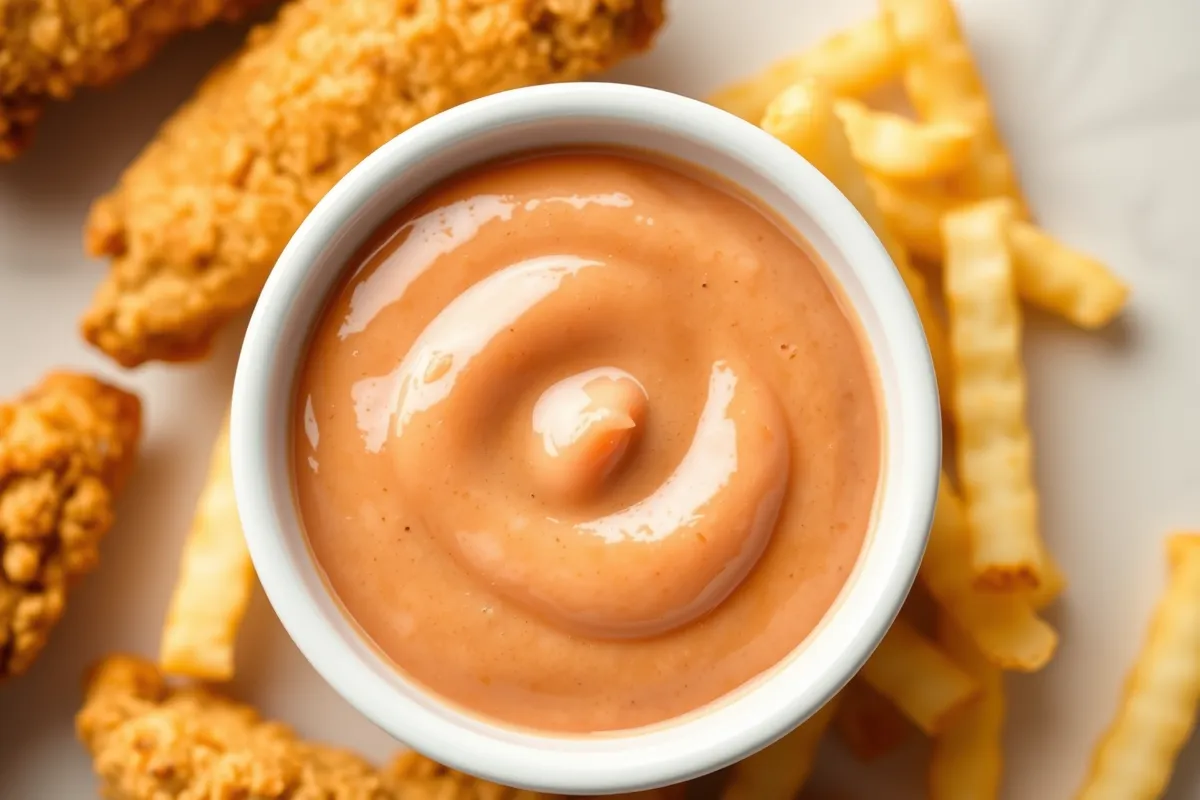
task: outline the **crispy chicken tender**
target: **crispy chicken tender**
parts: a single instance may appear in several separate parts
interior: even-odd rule
[[[27,146],[45,103],[50,99],[67,99],[78,87],[107,85],[144,66],[166,41],[181,31],[201,27],[219,18],[233,19],[264,0],[0,0],[0,162],[12,159]]]
[[[285,725],[261,720],[253,709],[199,688],[171,689],[153,663],[130,656],[111,656],[92,671],[83,707],[76,719],[77,733],[92,755],[104,797],[114,800],[212,800],[219,798],[253,798],[257,800],[539,800],[548,796],[503,787],[455,772],[415,754],[405,753],[392,768],[380,771],[352,753],[300,740]]]
[[[41,652],[50,631],[62,614],[71,581],[92,570],[98,561],[98,543],[112,525],[114,498],[132,467],[140,430],[140,405],[137,397],[86,376],[55,372],[17,401],[0,405],[0,678],[23,673]]]
[[[112,655],[95,667],[89,677],[83,707],[76,718],[76,732],[93,757],[95,770],[101,781],[101,795],[109,800],[358,800],[554,800],[553,796],[505,787],[452,770],[413,752],[401,753],[389,767],[379,770],[352,753],[298,739],[288,727],[261,719],[253,709],[198,687],[172,689],[152,662],[132,656]],[[610,800],[682,800],[683,786],[616,796]]]
[[[300,741],[285,726],[260,720],[252,708],[223,699],[200,688],[171,690],[152,663],[132,657],[114,656],[101,663],[93,672],[75,725],[79,736],[94,758],[94,767],[102,782],[102,796],[114,800],[208,800],[218,798],[251,798],[267,800],[389,800],[396,798],[385,777],[368,763],[349,753]]]
[[[413,751],[409,751],[399,755],[386,770],[399,789],[398,796],[406,800],[552,800],[552,796],[531,791],[514,789],[472,777],[444,766]]]
[[[408,751],[397,756],[384,772],[395,782],[399,796],[405,800],[554,800],[557,796],[502,786],[455,771],[413,751]],[[683,800],[685,787],[681,784],[672,787],[625,794],[605,796],[606,800]]]
[[[216,70],[123,175],[117,188],[94,205],[84,232],[89,253],[112,258],[111,270],[81,322],[85,338],[128,367],[150,360],[187,361],[205,356],[215,332],[226,319],[253,303],[278,255],[304,217],[333,184],[368,154],[412,125],[466,100],[524,85],[579,79],[647,46],[662,20],[662,0],[292,0],[272,23],[256,28],[242,51]]]

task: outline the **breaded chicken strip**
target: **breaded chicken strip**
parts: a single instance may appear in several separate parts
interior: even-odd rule
[[[232,19],[265,0],[0,0],[0,162],[12,159],[27,146],[44,104],[50,99],[68,99],[78,87],[106,85],[140,68],[174,35],[185,30],[199,28],[219,18]]]
[[[140,405],[137,397],[88,377],[67,373],[53,373],[17,401],[0,405],[0,678],[23,673],[42,650],[50,631],[63,613],[67,591],[73,579],[90,571],[97,563],[99,541],[112,525],[114,500],[133,464],[140,427]]]
[[[399,789],[399,796],[405,800],[553,800],[553,796],[531,791],[514,789],[478,779],[444,766],[413,751],[400,753],[385,771]]]
[[[101,780],[101,795],[109,800],[475,800],[554,800],[550,795],[505,787],[451,770],[413,752],[401,754],[389,768],[379,770],[352,753],[300,740],[286,726],[260,719],[255,710],[198,687],[171,689],[153,663],[133,656],[114,655],[101,662],[89,676],[84,705],[76,718],[76,731],[94,759],[94,768]],[[609,800],[681,800],[683,786],[619,796]]]
[[[111,270],[82,321],[83,336],[125,366],[150,360],[187,361],[204,356],[219,325],[255,300],[277,256],[304,217],[335,182],[373,150],[416,123],[464,101],[513,87],[581,78],[647,46],[662,20],[661,0],[292,0],[273,22],[254,31],[243,51],[215,71],[124,174],[117,188],[94,205],[85,230],[89,253],[113,258]]]
[[[446,767],[413,751],[408,751],[397,756],[384,772],[414,793],[402,795],[407,800],[552,800],[553,796],[529,791],[513,789],[477,779]],[[605,796],[605,800],[682,800],[685,794],[683,785],[663,789],[627,794]]]
[[[399,755],[385,770],[399,788],[399,797],[403,800],[556,800],[558,796],[511,788],[475,778],[444,766],[413,751],[409,751]],[[686,788],[681,784],[663,789],[616,795],[606,795],[602,800],[683,800]]]
[[[212,798],[254,798],[258,800],[392,800],[395,796],[378,770],[352,754],[300,741],[285,726],[262,721],[252,709],[196,688],[172,691],[152,663],[137,658],[117,656],[102,662],[92,673],[83,707],[76,718],[76,731],[92,755],[102,786],[102,796],[114,800],[208,800]]]
[[[421,791],[403,795],[404,800],[555,800],[558,796],[505,787],[469,776],[446,767],[413,751],[408,751],[397,756],[384,772],[413,792],[419,786]],[[615,795],[605,795],[603,800],[682,800],[686,795],[684,784],[661,789]]]
[[[380,771],[352,753],[302,741],[283,725],[261,720],[252,709],[199,688],[171,689],[151,662],[128,656],[111,656],[92,672],[83,707],[76,719],[77,733],[92,755],[104,797],[114,800],[207,800],[242,798],[257,800],[537,800],[547,796],[502,787],[451,771],[421,757],[405,754],[394,769]]]

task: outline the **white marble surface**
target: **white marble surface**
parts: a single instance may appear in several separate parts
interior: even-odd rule
[[[1172,527],[1200,525],[1200,244],[1200,50],[1200,0],[961,0],[961,11],[1034,209],[1046,228],[1105,259],[1134,285],[1128,319],[1101,336],[1084,335],[1052,320],[1033,316],[1027,346],[1045,533],[1072,579],[1064,601],[1053,614],[1064,635],[1058,658],[1043,674],[1012,678],[1006,798],[1069,798],[1081,778],[1091,744],[1112,713],[1121,681],[1162,581],[1161,537]],[[215,59],[236,45],[237,32],[212,30],[178,42],[148,70],[108,93],[86,95],[49,113],[33,152],[0,170],[0,394],[16,391],[52,365],[75,365],[116,377],[140,389],[149,406],[145,454],[120,509],[120,521],[104,546],[102,567],[80,586],[41,661],[27,677],[0,686],[0,798],[82,798],[94,795],[88,760],[73,738],[71,716],[79,701],[79,677],[86,663],[115,647],[153,654],[184,533],[232,372],[238,337],[230,330],[213,360],[187,368],[152,367],[123,375],[79,342],[74,325],[104,267],[81,256],[79,229],[89,200],[104,189]],[[672,0],[673,19],[654,54],[618,70],[617,78],[698,94],[871,11],[871,0]],[[311,735],[385,757],[395,745],[330,692],[293,648],[260,595],[243,633],[241,671],[234,690]],[[812,787],[849,798],[922,797],[921,744],[881,763],[862,768],[832,746],[825,749]],[[1184,752],[1170,798],[1200,798],[1200,744]]]

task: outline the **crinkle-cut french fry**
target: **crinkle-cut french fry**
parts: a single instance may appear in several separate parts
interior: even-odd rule
[[[957,205],[962,204],[936,183],[904,183],[873,174],[868,174],[868,180],[876,202],[890,230],[913,255],[923,261],[940,264],[943,257],[943,249],[940,226],[942,216]]]
[[[1019,297],[1024,301],[1055,314],[1082,328],[1097,329],[1111,321],[1123,309],[1130,289],[1102,263],[1067,246],[1031,223],[1017,219],[1008,228],[1008,243],[1014,262],[1015,281]],[[942,216],[962,203],[937,182],[916,183],[899,181],[877,174],[869,174],[868,179],[876,201],[890,229],[909,251],[925,262],[940,263],[943,256],[940,223]]]
[[[208,476],[201,494],[182,556],[180,571],[167,614],[160,647],[160,664],[164,672],[209,680],[227,680],[233,677],[235,640],[253,589],[255,574],[245,542],[234,498],[230,463],[228,419],[226,419],[213,446]]]
[[[843,127],[833,111],[833,94],[825,84],[816,79],[804,79],[786,89],[771,101],[761,123],[762,127],[808,160],[847,197],[874,231],[890,255],[907,287],[924,328],[942,398],[952,397],[953,379],[944,322],[932,303],[923,275],[911,265],[907,253],[888,228],[874,200],[864,172],[853,156]]]
[[[1017,220],[1008,227],[1009,243],[1012,250],[1018,288],[1023,300],[1061,316],[1077,326],[1087,329],[1097,329],[1108,323],[1120,312],[1128,296],[1128,287],[1100,262],[1067,246],[1028,222]]]
[[[950,0],[881,0],[882,9],[900,48],[903,61],[903,81],[911,102],[921,118],[928,121],[957,121],[970,126],[976,133],[971,162],[951,179],[955,194],[965,200],[1007,196],[1016,201],[1022,214],[1024,206],[1012,161],[1003,144],[996,127],[991,104]]]
[[[811,773],[819,744],[834,718],[841,696],[835,696],[832,700],[797,728],[775,743],[732,766],[730,778],[721,795],[722,800],[793,800],[801,790]]]
[[[962,710],[972,704],[980,695],[980,686],[972,677],[949,658],[934,644],[903,619],[897,619],[879,646],[863,667],[859,674],[869,685],[890,701],[927,735],[934,736],[944,730]]]
[[[943,612],[938,621],[938,642],[955,661],[972,675],[982,688],[980,700],[961,714],[944,732],[933,740],[931,751],[929,794],[931,800],[994,800],[999,794],[1002,776],[1002,738],[1005,709],[1003,678],[1001,671],[978,651],[971,636],[959,627]]]
[[[1115,718],[1095,750],[1088,776],[1077,797],[1081,800],[1150,800],[1161,796],[1168,784],[1176,757],[1195,726],[1197,706],[1200,696],[1200,534],[1177,534],[1168,543],[1169,578],[1167,587],[1155,609],[1147,637],[1124,687],[1123,699]]]
[[[1173,570],[1182,564],[1188,559],[1195,556],[1195,550],[1200,549],[1200,533],[1178,533],[1167,537],[1166,548],[1169,569]]]
[[[910,724],[892,703],[883,697],[861,679],[855,678],[840,693],[840,701],[833,724],[835,733],[857,759],[864,762],[871,761],[890,753],[903,743],[911,728]]]
[[[971,638],[977,648],[998,668],[1023,671],[1036,671],[1047,664],[1056,649],[1058,638],[1053,628],[1036,615],[1029,599],[1018,593],[1003,593],[977,588],[972,571],[970,530],[962,502],[944,472],[940,477],[939,493],[932,528],[920,571],[921,580],[945,614],[952,618]]]
[[[961,169],[969,160],[972,154],[973,130],[964,124],[956,121],[917,122],[894,113],[870,109],[860,101],[841,97],[835,104],[835,111],[843,123],[854,157],[868,170],[897,179],[914,181],[938,179]]]
[[[1056,560],[1044,546],[1040,557],[1043,567],[1042,577],[1037,588],[1025,592],[1026,599],[1035,611],[1041,611],[1055,602],[1065,589],[1067,584],[1066,577]]]
[[[758,74],[719,90],[710,96],[708,102],[753,123],[758,123],[771,100],[791,84],[805,77],[816,77],[828,82],[835,94],[846,96],[858,96],[873,90],[899,77],[901,66],[898,52],[889,28],[879,16],[831,35],[804,51],[773,64]]]
[[[1021,320],[1006,232],[1015,210],[1011,199],[992,199],[962,207],[945,215],[942,224],[945,253],[943,273],[950,324],[950,343],[956,377],[953,406],[957,426],[958,463],[972,535],[974,576],[981,586],[1001,590],[1035,589],[1043,579],[1042,545],[1038,530],[1038,500],[1032,477],[1032,438],[1026,422],[1026,381],[1021,356]]]

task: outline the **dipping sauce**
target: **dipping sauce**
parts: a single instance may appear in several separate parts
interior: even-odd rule
[[[299,509],[312,551],[333,592],[362,632],[406,675],[464,709],[519,726],[570,733],[623,729],[667,720],[714,701],[785,658],[812,631],[837,597],[863,546],[879,478],[882,434],[872,366],[855,320],[797,235],[708,176],[620,151],[543,153],[477,167],[439,184],[386,222],[350,266],[314,331],[299,378],[295,412],[294,470]]]

